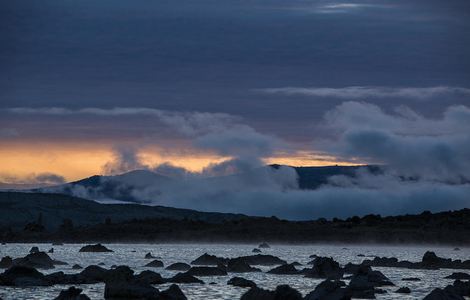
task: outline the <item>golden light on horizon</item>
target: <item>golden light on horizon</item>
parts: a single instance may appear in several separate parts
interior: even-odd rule
[[[34,143],[30,144],[24,144],[0,145],[0,181],[9,183],[13,179],[20,183],[22,178],[28,178],[31,174],[52,173],[63,176],[68,181],[72,181],[98,174],[103,174],[103,166],[116,158],[112,147],[108,145],[61,143]],[[139,151],[138,157],[142,165],[152,167],[167,162],[194,172],[198,172],[212,163],[219,163],[230,158],[218,156],[213,154],[187,151],[180,153],[176,152],[172,154],[165,151],[160,152],[150,148]],[[335,161],[334,157],[315,157],[303,152],[299,152],[295,154],[281,155],[264,159],[266,164],[279,164],[296,166],[354,165],[351,163]]]

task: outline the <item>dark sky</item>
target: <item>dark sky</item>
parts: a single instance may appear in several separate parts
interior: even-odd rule
[[[278,136],[289,141],[308,143],[325,133],[317,127],[326,112],[347,100],[375,103],[387,111],[404,104],[427,117],[438,119],[449,105],[469,103],[470,73],[470,2],[466,0],[448,1],[321,1],[230,1],[192,1],[178,0],[162,1],[80,0],[1,1],[0,8],[0,123],[5,137],[25,140],[46,138],[97,139],[111,136],[117,143],[122,139],[150,134],[165,138],[172,134],[160,129],[150,116],[133,116],[116,119],[87,114],[56,116],[34,113],[24,114],[10,113],[9,109],[17,107],[42,108],[56,107],[73,110],[92,107],[106,109],[115,107],[148,108],[174,112],[191,111],[224,113],[240,117],[242,122],[261,132]],[[364,87],[368,93],[349,97],[349,87]],[[285,87],[306,88],[311,90],[285,92]],[[321,88],[329,89],[327,94],[318,93]]]

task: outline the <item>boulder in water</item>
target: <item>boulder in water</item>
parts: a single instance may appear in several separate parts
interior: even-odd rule
[[[166,267],[167,270],[186,271],[188,270],[192,267],[188,264],[179,262],[178,263],[174,263]]]
[[[282,265],[268,271],[267,273],[271,274],[286,275],[290,275],[299,274],[299,272],[295,267],[293,264],[284,264],[286,265]]]
[[[54,298],[54,300],[90,300],[90,299],[87,295],[83,294],[82,293],[83,290],[72,286],[66,290],[62,290],[59,295],[58,297]]]
[[[78,251],[81,252],[114,252],[101,244],[97,243],[99,244],[89,245],[84,246]]]
[[[247,288],[256,287],[256,283],[253,282],[253,281],[240,277],[233,277],[226,283],[229,285],[237,286],[239,287],[243,287]]]
[[[207,254],[209,253],[205,253],[199,257],[191,262],[192,265],[214,265],[225,264],[227,261],[227,259],[213,255]]]
[[[164,265],[162,261],[158,260],[154,260],[150,262],[145,265],[145,267],[162,268],[164,267]]]
[[[166,280],[167,282],[176,283],[198,283],[203,284],[205,283],[201,280],[189,274],[185,273],[179,273],[174,276],[173,277]]]

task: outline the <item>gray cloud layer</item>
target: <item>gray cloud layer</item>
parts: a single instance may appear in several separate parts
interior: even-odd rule
[[[274,88],[258,89],[259,92],[271,94],[298,95],[302,95],[320,97],[331,97],[354,100],[355,99],[378,98],[408,98],[422,100],[432,98],[439,96],[444,96],[449,94],[470,96],[470,89],[461,87],[440,86],[430,87],[397,87],[352,86],[339,88],[325,87],[288,87]]]

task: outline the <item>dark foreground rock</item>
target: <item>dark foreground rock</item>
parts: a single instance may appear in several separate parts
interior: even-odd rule
[[[140,282],[144,282],[150,284],[163,284],[165,281],[160,274],[152,271],[146,270],[144,271],[143,271],[134,277],[135,280]]]
[[[104,246],[100,244],[96,244],[92,245],[87,245],[82,247],[79,251],[80,252],[113,252],[113,250],[111,250]]]
[[[237,286],[239,287],[243,287],[247,288],[256,287],[256,283],[253,282],[253,281],[240,277],[233,277],[226,283],[229,285]]]
[[[5,269],[10,268],[13,264],[13,260],[10,256],[7,256],[3,257],[0,261],[0,267],[1,269]]]
[[[461,296],[456,293],[452,288],[447,287],[443,289],[438,288],[434,289],[431,293],[424,297],[423,300],[464,300],[464,297]]]
[[[178,285],[174,284],[173,284],[166,290],[161,292],[159,296],[160,296],[159,300],[186,300],[187,298],[181,290]]]
[[[186,271],[188,270],[192,267],[188,264],[179,262],[180,263],[174,263],[166,267],[167,270]]]
[[[250,288],[247,292],[243,294],[240,300],[298,300],[302,300],[302,295],[296,290],[287,285],[279,285],[275,291],[271,291],[262,289],[257,287]]]
[[[348,286],[348,290],[349,289],[353,298],[362,298],[371,299],[375,298],[375,293],[382,291],[376,289],[377,287],[388,286],[393,286],[394,284],[384,275],[379,271],[373,270],[368,266],[361,266],[357,272],[353,275]]]
[[[90,300],[90,299],[87,295],[83,294],[82,293],[83,290],[73,286],[65,290],[61,291],[58,297],[54,298],[54,300]]]
[[[32,286],[48,286],[52,284],[45,276],[45,275],[33,268],[25,266],[13,266],[0,275],[0,285],[9,286],[23,287]]]
[[[305,300],[345,300],[351,298],[349,290],[345,286],[347,285],[343,281],[335,280],[325,280],[318,285],[315,290],[306,295]]]
[[[60,261],[54,260],[48,256],[49,255],[44,252],[34,252],[22,258],[18,258],[13,260],[12,264],[14,265],[32,267],[30,268],[45,269],[51,269],[55,267],[55,265],[66,265],[66,263]]]

